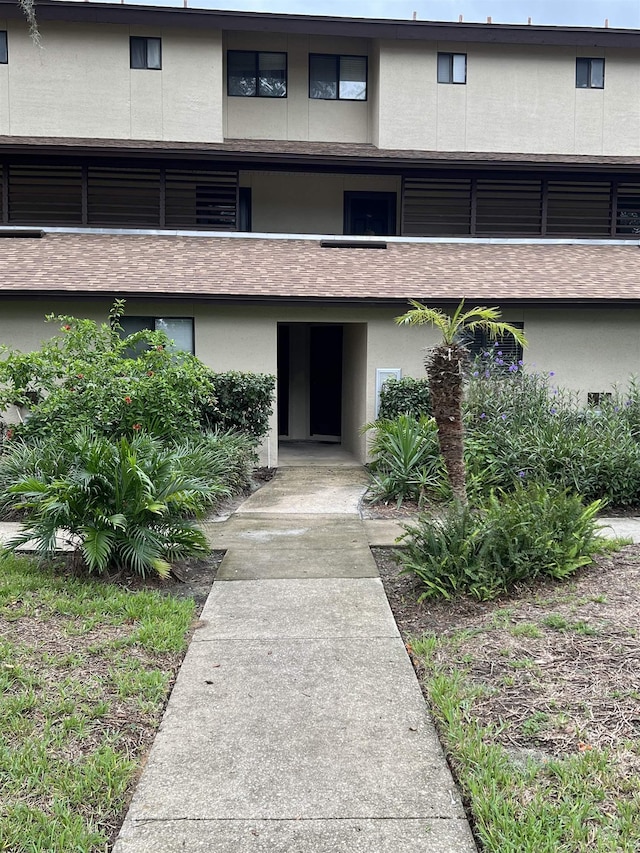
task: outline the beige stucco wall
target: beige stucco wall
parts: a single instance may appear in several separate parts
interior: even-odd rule
[[[346,450],[358,458],[364,459],[366,452],[366,436],[360,433],[362,425],[367,422],[366,416],[367,410],[368,340],[368,328],[366,323],[351,323],[345,325],[343,331],[343,406],[342,443]]]
[[[384,148],[469,151],[598,154],[638,154],[640,130],[640,63],[636,54],[627,50],[515,45],[486,45],[455,43],[381,41],[379,47],[380,88],[373,105],[379,114],[372,121],[374,143]],[[439,84],[435,75],[438,51],[467,53],[467,85]],[[577,89],[575,85],[575,56],[605,57],[605,89]]]
[[[9,63],[0,67],[0,134],[198,141],[220,141],[222,137],[222,67],[221,32],[213,30],[204,32],[158,28],[42,23],[42,48],[32,44],[24,23],[11,20],[0,25],[8,30]],[[162,38],[162,70],[130,69],[129,35]]]
[[[607,49],[358,39],[252,32],[237,32],[42,22],[42,49],[33,45],[22,21],[0,21],[9,34],[9,63],[0,67],[0,134],[197,141],[221,141],[223,137],[373,143],[385,148],[407,149],[624,155],[637,154],[640,135],[640,65],[637,52],[614,48]],[[230,49],[285,51],[288,57],[288,96],[282,99],[226,97],[226,51]],[[367,101],[314,101],[308,97],[308,56],[310,52],[365,55],[370,59]],[[162,71],[129,69],[129,35],[160,37],[162,41]],[[466,86],[436,83],[436,59],[438,51],[465,52],[468,57]],[[575,88],[575,55],[605,57],[605,89]]]
[[[437,341],[437,334],[429,328],[397,327],[392,321],[402,308],[375,306],[230,306],[184,301],[156,302],[129,299],[128,313],[155,316],[194,316],[195,324],[196,355],[215,370],[236,369],[276,374],[277,364],[277,323],[345,323],[344,395],[350,397],[343,419],[343,443],[358,452],[364,444],[357,433],[360,425],[375,417],[375,368],[400,368],[403,375],[424,376],[424,349]],[[640,372],[640,307],[505,308],[504,319],[524,322],[529,345],[524,358],[531,369],[553,372],[556,385],[579,392],[584,403],[588,392],[610,391],[614,385],[625,386],[631,374]],[[2,300],[0,315],[0,342],[29,351],[56,328],[44,324],[42,317],[50,311],[106,319],[109,300],[51,300]],[[277,464],[277,422],[275,408],[269,436],[262,450],[262,464]]]
[[[342,234],[344,221],[344,191],[356,191],[396,192],[397,198],[396,222],[400,221],[400,206],[401,178],[395,176],[333,175],[302,173],[264,172],[240,172],[240,185],[252,188],[252,228],[253,232],[279,233]]]
[[[369,52],[369,41],[365,39],[332,38],[313,36],[260,33],[226,32],[223,41],[225,50],[257,50],[286,52],[288,64],[287,98],[228,97],[224,87],[224,122],[225,136],[229,138],[245,138],[348,142],[363,143],[370,142],[372,137],[370,99],[363,101],[324,101],[309,98],[308,53],[344,54],[366,56]]]

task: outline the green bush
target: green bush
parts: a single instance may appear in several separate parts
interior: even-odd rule
[[[429,389],[427,379],[420,378],[405,377],[399,380],[392,378],[385,381],[381,388],[378,418],[382,420],[392,420],[401,414],[411,415],[416,418],[431,414]]]
[[[225,430],[240,430],[254,437],[257,442],[266,435],[269,427],[269,417],[272,412],[272,404],[276,381],[274,375],[245,373],[234,371],[215,374],[213,380],[214,392],[216,400],[215,409],[206,412],[208,425]]]
[[[516,364],[507,371],[495,370],[491,355],[476,361],[467,390],[465,405],[465,453],[470,495],[486,494],[493,488],[509,489],[520,480],[546,483],[578,492],[587,500],[604,499],[615,505],[632,505],[640,502],[640,392],[633,381],[627,394],[618,393],[597,408],[580,406],[576,395],[552,386],[552,375],[526,373]]]
[[[46,320],[60,323],[60,332],[44,343],[40,350],[25,354],[4,348],[0,353],[0,411],[10,404],[27,407],[30,415],[25,422],[12,428],[11,434],[31,441],[39,437],[55,437],[62,439],[84,425],[99,435],[115,437],[147,432],[166,441],[175,440],[211,427],[243,429],[257,442],[267,433],[275,377],[236,373],[215,374],[190,353],[174,351],[167,336],[161,332],[141,331],[123,338],[119,321],[125,307],[119,301],[112,310],[109,323],[98,324],[91,320],[49,315]]]
[[[415,574],[425,586],[420,598],[437,597],[451,598],[457,595],[469,595],[480,600],[489,600],[520,584],[543,578],[564,578],[590,562],[593,554],[602,549],[603,540],[599,538],[595,517],[602,505],[599,500],[585,506],[580,496],[534,484],[518,485],[512,493],[493,494],[477,511],[454,503],[440,519],[421,515],[416,524],[407,526],[404,541],[406,547],[398,555],[404,570]]]
[[[199,461],[197,447],[176,445],[172,450],[148,435],[137,435],[130,440],[124,437],[113,440],[82,429],[66,442],[67,470],[34,473],[12,484],[7,491],[15,500],[13,506],[26,514],[22,532],[9,544],[12,548],[33,539],[41,555],[51,556],[56,548],[56,533],[61,530],[80,552],[89,571],[102,573],[132,571],[144,576],[153,571],[165,577],[173,560],[208,552],[206,540],[193,519],[199,516],[216,500],[229,493],[221,483],[214,484],[194,475],[195,470],[205,470],[206,452]],[[51,457],[54,468],[58,462]]]
[[[418,418],[403,413],[392,420],[378,420],[364,428],[375,432],[370,448],[373,459],[369,467],[372,479],[367,494],[369,501],[396,500],[399,506],[403,500],[413,500],[421,504],[428,493],[442,489],[445,478],[438,446],[437,429],[434,419],[423,415]]]

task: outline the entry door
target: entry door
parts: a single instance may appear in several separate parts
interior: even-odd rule
[[[342,373],[343,331],[342,326],[310,326],[310,424],[309,431],[311,436],[341,437],[342,425]]]

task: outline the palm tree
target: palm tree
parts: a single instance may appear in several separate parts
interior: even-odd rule
[[[432,325],[442,333],[442,342],[429,350],[425,362],[429,382],[432,410],[438,429],[439,443],[454,498],[466,504],[466,474],[464,464],[464,452],[462,406],[464,373],[463,368],[469,353],[464,344],[464,334],[481,330],[487,332],[491,339],[511,335],[521,346],[526,346],[526,340],[521,330],[500,320],[499,308],[476,307],[464,312],[464,299],[460,303],[452,316],[436,308],[431,308],[411,299],[412,309],[395,319],[397,324],[404,325]]]

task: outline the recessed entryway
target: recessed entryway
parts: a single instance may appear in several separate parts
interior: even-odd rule
[[[278,420],[279,440],[281,445],[291,442],[323,442],[342,445],[360,461],[362,456],[358,432],[365,418],[366,389],[365,384],[366,348],[366,324],[314,323],[278,323]]]

